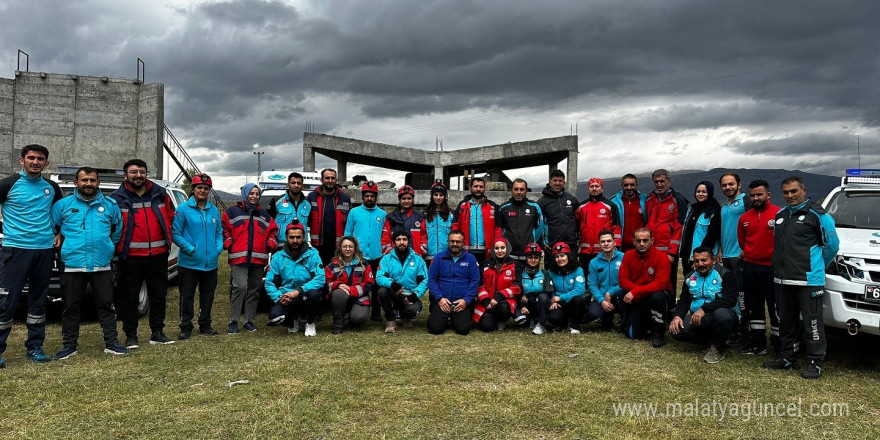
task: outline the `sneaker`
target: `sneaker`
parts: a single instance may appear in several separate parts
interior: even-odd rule
[[[151,334],[150,340],[150,344],[155,345],[163,345],[172,344],[176,342],[164,334],[164,332],[158,331],[160,332],[155,332]],[[183,331],[181,335],[183,337]],[[188,333],[190,332],[185,332]],[[190,335],[191,337],[191,332]]]
[[[136,336],[127,336],[126,339],[125,343],[125,347],[131,350],[133,350],[139,348],[139,344],[138,337]]]
[[[385,333],[387,334],[391,334],[395,333],[396,329],[396,325],[395,321],[391,320],[392,321],[387,321],[385,329]]]
[[[546,328],[542,325],[540,324],[536,324],[534,328],[532,329],[532,333],[536,335],[541,335],[545,333],[546,332]]]
[[[65,346],[53,356],[53,360],[62,360],[70,358],[78,353],[76,347],[69,346]]]
[[[35,346],[26,352],[26,357],[36,363],[45,363],[49,362],[53,359],[46,354],[43,350],[42,346]]]
[[[288,327],[288,333],[290,334],[294,334],[298,332],[299,330],[299,321],[297,320],[296,319],[291,327]]]
[[[764,355],[768,353],[767,346],[761,347],[752,346],[748,346],[741,349],[741,354],[748,355]]]
[[[190,330],[182,330],[178,338],[178,340],[185,340],[190,339],[192,335],[192,331]],[[153,343],[153,339],[151,336],[151,343]]]
[[[310,324],[308,322],[305,326],[305,336],[308,337],[312,337],[316,336],[316,326],[315,322]]]
[[[413,327],[412,319],[406,318],[404,318],[401,320],[403,328],[410,329]]]
[[[267,323],[267,327],[270,327],[279,325],[286,320],[286,316],[284,306],[276,303],[272,307],[269,313],[269,318]]]
[[[104,350],[104,353],[116,355],[123,355],[131,353],[129,349],[115,342],[114,344],[106,346]]]
[[[239,333],[239,326],[237,321],[233,322],[230,322],[228,326],[228,331],[226,332],[230,335],[235,335]]]
[[[506,328],[506,323],[502,322],[500,323],[498,323],[498,329],[499,331],[507,329]]]
[[[257,330],[257,328],[255,324],[250,321],[246,321],[243,326],[244,330],[248,331],[249,332],[253,332]]]
[[[767,369],[782,370],[786,370],[794,368],[796,366],[796,362],[785,359],[780,357],[776,359],[769,361],[763,363],[763,367]]]
[[[570,331],[571,334],[581,334],[580,330],[576,328],[571,328]]]
[[[725,359],[725,355],[717,350],[717,348],[712,345],[703,358],[703,361],[708,364],[715,364],[720,362]]]
[[[213,336],[218,334],[217,330],[210,326],[206,327],[200,328],[200,334],[209,336]]]
[[[819,361],[810,358],[807,362],[804,368],[801,373],[801,377],[805,379],[817,379],[820,377],[822,369]]]
[[[655,332],[652,338],[652,347],[655,348],[661,348],[665,346],[666,345],[665,334],[662,332]]]

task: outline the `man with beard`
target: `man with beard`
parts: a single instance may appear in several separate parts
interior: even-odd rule
[[[120,295],[117,307],[123,330],[126,335],[125,346],[130,349],[138,349],[138,298],[142,284],[146,283],[149,306],[150,344],[170,344],[175,342],[164,334],[167,288],[168,257],[172,238],[171,231],[174,215],[173,205],[165,189],[147,179],[147,165],[142,159],[131,159],[124,164],[125,180],[111,196],[117,203],[121,211],[124,225],[122,239],[118,242]]]
[[[588,273],[590,261],[601,252],[598,235],[601,230],[611,230],[614,235],[615,246],[620,246],[620,218],[616,206],[603,195],[603,180],[597,177],[589,178],[588,184],[589,198],[576,210],[576,219],[578,223],[579,234],[579,263],[585,274]]]
[[[549,250],[549,245],[559,242],[564,242],[573,248],[577,245],[577,222],[575,216],[578,205],[578,199],[565,191],[565,175],[563,171],[557,169],[550,172],[550,180],[544,189],[538,203],[542,211],[546,227],[545,250]],[[552,264],[552,259],[548,258],[544,262]]]
[[[399,314],[405,328],[411,327],[411,322],[422,309],[422,303],[420,299],[427,289],[428,273],[424,260],[411,249],[408,231],[398,229],[392,233],[393,250],[381,259],[376,279],[379,300],[385,316],[386,324],[385,332],[390,334],[396,331],[395,314]]]
[[[501,233],[497,226],[497,215],[498,205],[484,196],[485,188],[485,179],[477,177],[473,177],[470,183],[470,194],[460,202],[455,212],[455,218],[452,228],[461,231],[464,235],[464,249],[475,256],[480,264],[487,259],[490,251],[488,248]]]
[[[621,237],[621,251],[625,252],[635,248],[633,241],[634,230],[644,227],[646,223],[646,218],[645,203],[647,199],[647,195],[638,191],[638,184],[637,177],[632,174],[627,174],[622,177],[621,182],[622,190],[616,194],[611,198],[611,202],[617,206],[618,213],[620,217]]]
[[[378,185],[371,181],[367,181],[362,184],[361,190],[363,203],[350,211],[343,235],[355,237],[358,241],[365,260],[370,265],[372,273],[377,274],[380,260],[383,255],[383,229],[386,224],[386,213],[384,209],[378,208],[376,204],[379,190]],[[374,321],[381,321],[379,302],[377,295],[377,289],[374,284],[371,289],[371,316]]]
[[[317,250],[325,267],[332,260],[338,241],[344,235],[345,225],[351,204],[350,198],[337,183],[337,172],[332,169],[325,169],[321,171],[322,185],[308,194],[308,200],[311,206],[311,210],[309,218],[309,237],[312,246]]]
[[[304,225],[308,223],[311,210],[311,205],[302,191],[304,178],[300,173],[293,172],[288,175],[287,191],[279,200],[270,202],[266,212],[275,219],[275,223],[278,225],[277,238],[278,243],[284,243],[285,239],[284,234],[287,225],[291,223],[294,218]]]
[[[534,202],[527,198],[528,184],[524,179],[518,178],[513,181],[511,192],[512,197],[499,208],[498,224],[502,235],[509,243],[510,249],[508,249],[509,257],[524,264],[526,258],[524,252],[527,245],[534,242],[540,242],[545,228],[541,208]]]
[[[775,218],[780,208],[770,202],[769,182],[759,179],[749,183],[749,195],[751,202],[751,208],[740,216],[738,223],[738,237],[739,245],[742,250],[743,288],[748,309],[755,311],[748,316],[750,332],[748,339],[748,345],[742,348],[741,353],[749,355],[761,355],[767,353],[765,306],[771,325],[770,340],[775,353],[779,353],[780,348],[779,331],[779,321],[776,309],[776,302],[772,263],[771,259],[775,241],[774,234]]]
[[[427,237],[424,213],[414,210],[414,205],[415,191],[410,185],[403,185],[398,192],[399,205],[395,210],[387,215],[382,232],[381,242],[383,253],[389,254],[394,246],[391,236],[393,231],[402,230],[407,231],[412,238],[412,249],[422,257],[427,251]]]
[[[58,239],[54,233],[49,216],[52,205],[62,198],[62,193],[57,184],[42,176],[42,172],[48,164],[48,149],[42,145],[32,144],[22,148],[20,156],[21,172],[0,180],[0,202],[3,220],[3,245],[0,249],[0,326],[0,368],[6,367],[1,355],[6,351],[8,337],[11,331],[15,309],[25,284],[29,284],[28,295],[27,338],[25,343],[27,359],[38,363],[50,362],[51,358],[42,350],[45,339],[45,305],[54,258],[53,246],[58,246]]]
[[[645,339],[649,330],[653,333],[652,346],[658,348],[665,346],[665,333],[664,316],[667,310],[671,289],[669,272],[670,266],[666,253],[653,247],[653,239],[651,231],[645,227],[635,231],[634,236],[635,249],[625,253],[619,271],[619,286],[625,292],[623,296],[624,322],[624,334],[633,339]]]
[[[731,333],[731,340],[729,345],[734,348],[740,347],[745,343],[748,336],[749,315],[744,293],[744,282],[741,264],[741,256],[742,250],[739,245],[737,237],[737,226],[741,215],[748,210],[750,205],[749,200],[744,194],[740,192],[741,186],[740,176],[735,173],[726,173],[720,177],[719,184],[722,192],[726,198],[725,202],[721,205],[721,223],[720,246],[718,257],[722,263],[723,267],[731,271],[735,274],[739,288],[738,303],[742,317],[740,321],[740,326]]]
[[[315,323],[321,308],[322,287],[326,281],[325,271],[318,252],[305,241],[305,230],[297,220],[286,226],[286,240],[282,250],[272,255],[264,285],[270,298],[276,303],[270,312],[269,320],[275,320],[282,315],[287,317],[286,322],[288,333],[297,333],[298,316],[306,316],[305,337],[316,337],[316,327]]]
[[[429,269],[428,284],[431,300],[427,325],[428,331],[433,334],[443,334],[450,325],[457,334],[464,335],[468,334],[471,328],[472,308],[481,279],[481,275],[476,258],[471,254],[463,251],[465,233],[454,228],[448,235],[448,249],[436,254]]]
[[[685,280],[682,286],[681,295],[676,305],[673,318],[669,326],[669,330],[674,340],[703,344],[709,343],[710,347],[702,360],[710,365],[724,360],[725,343],[730,332],[736,327],[739,314],[737,299],[739,290],[734,273],[715,264],[715,258],[710,247],[700,246],[693,251],[694,270],[685,275]]]

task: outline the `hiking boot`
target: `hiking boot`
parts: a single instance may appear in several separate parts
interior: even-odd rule
[[[402,318],[401,321],[403,328],[410,329],[413,327],[412,319],[406,318]]]
[[[246,321],[243,326],[243,329],[249,332],[253,332],[257,331],[257,327],[254,323],[250,321]]]
[[[159,331],[157,332],[153,332],[150,338],[150,344],[155,345],[163,345],[172,344],[176,342],[164,334],[164,332]],[[187,337],[191,336],[191,332],[181,332],[181,336],[184,336],[184,333],[187,333],[189,335]]]
[[[206,327],[204,327],[200,328],[200,334],[209,336],[213,336],[218,334],[217,330],[210,326]]]
[[[540,324],[536,324],[534,328],[532,329],[532,333],[536,335],[540,335],[544,334],[547,330],[544,326]]]
[[[178,340],[185,340],[190,339],[192,335],[192,331],[190,330],[182,330],[178,338]],[[153,340],[151,336],[151,343],[153,343]]]
[[[42,346],[35,346],[26,352],[26,357],[36,363],[45,363],[49,362],[53,359],[46,354],[43,350]]]
[[[768,353],[767,346],[762,347],[754,346],[748,346],[741,349],[741,354],[748,355],[764,355]]]
[[[62,360],[67,359],[77,354],[77,348],[72,346],[65,346],[53,356],[53,360]]]
[[[796,362],[785,359],[780,357],[763,363],[763,367],[767,369],[782,370],[788,370],[796,367]]]
[[[652,338],[652,347],[655,348],[661,348],[665,346],[666,345],[665,334],[664,332],[654,332]]]
[[[817,379],[820,377],[822,368],[821,367],[820,362],[814,359],[809,359],[801,373],[801,377],[805,379]]]
[[[715,364],[720,362],[724,360],[725,356],[723,353],[719,352],[717,348],[712,345],[703,358],[703,361],[708,364]]]
[[[117,343],[105,346],[104,353],[116,355],[123,355],[131,353],[129,349]]]
[[[387,334],[391,334],[395,333],[396,329],[396,324],[394,320],[391,320],[386,322],[385,333]]]
[[[139,341],[137,336],[127,336],[125,342],[125,347],[131,350],[133,350],[139,348]]]
[[[228,331],[226,332],[230,335],[235,335],[239,333],[239,326],[237,321],[233,322],[230,322],[228,326]]]
[[[316,336],[316,324],[314,323],[307,323],[305,326],[305,331],[304,333],[306,337],[312,337]]]

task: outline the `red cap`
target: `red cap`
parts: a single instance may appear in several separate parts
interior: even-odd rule
[[[305,230],[303,225],[300,223],[298,219],[295,218],[286,226],[285,231],[285,237],[287,233],[287,232],[292,229],[297,229],[302,230],[304,235],[305,234]]]
[[[193,188],[198,185],[206,185],[212,189],[212,181],[211,177],[204,173],[199,173],[192,177],[191,184]]]
[[[600,187],[603,187],[604,189],[604,183],[602,179],[597,177],[593,177],[588,180],[588,185],[595,183],[598,183]]]

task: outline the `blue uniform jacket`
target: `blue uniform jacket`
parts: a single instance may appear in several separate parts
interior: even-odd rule
[[[453,260],[448,250],[436,254],[429,268],[428,287],[434,299],[439,300],[443,298],[453,302],[463,298],[468,305],[473,303],[480,285],[481,279],[480,269],[476,259],[472,254],[463,251],[457,259]]]
[[[394,250],[381,258],[376,277],[376,284],[382,287],[390,288],[392,283],[396,282],[403,286],[404,291],[415,294],[417,297],[421,297],[426,291],[428,284],[428,269],[423,259],[411,249],[404,262],[400,260]],[[420,282],[417,277],[422,277]]]
[[[604,294],[609,292],[612,296],[624,294],[619,285],[619,269],[622,263],[624,253],[616,249],[610,260],[606,259],[603,253],[598,254],[589,264],[588,284],[590,293],[595,300],[600,303],[605,299]]]
[[[286,247],[272,255],[264,285],[269,296],[274,302],[278,302],[281,296],[285,293],[298,290],[302,293],[309,290],[321,289],[326,281],[326,275],[318,251],[312,247],[308,247],[295,259],[288,253]],[[306,242],[302,246],[308,246]]]
[[[743,251],[739,246],[737,235],[737,227],[740,216],[749,208],[748,199],[745,198],[745,194],[740,193],[733,202],[728,203],[726,200],[721,206],[721,253],[724,258],[738,258]]]
[[[547,293],[552,296],[555,291],[552,280],[547,270],[539,270],[533,275],[529,275],[524,268],[521,272],[520,282],[522,287],[522,294],[528,297],[535,297],[542,293]]]
[[[619,213],[621,233],[623,233],[625,225],[625,215],[624,206],[622,200],[623,194],[623,190],[611,197],[610,201],[617,207]],[[647,214],[645,209],[645,205],[648,195],[644,193],[638,192],[638,197],[640,202],[640,206],[643,219],[644,222],[647,223]]]
[[[685,278],[681,291],[681,296],[675,307],[675,315],[683,319],[687,313],[694,313],[700,309],[709,314],[720,308],[731,308],[739,317],[741,314],[737,300],[739,289],[735,274],[717,263],[708,273],[705,277],[694,271],[690,272]]]
[[[311,206],[305,195],[307,194],[302,194],[302,199],[298,204],[290,199],[289,195],[286,191],[283,196],[276,201],[275,208],[276,213],[275,220],[279,228],[277,240],[278,239],[279,244],[285,243],[285,231],[287,226],[291,223],[294,218],[298,219],[300,224],[307,228],[309,216],[311,211]]]
[[[787,206],[779,210],[776,216],[774,229],[775,243],[772,259],[775,283],[788,285],[813,286],[825,286],[825,267],[832,261],[839,249],[839,242],[833,218],[819,205],[808,199],[803,203],[795,207]]]
[[[365,260],[373,260],[383,258],[382,249],[381,238],[387,213],[382,209],[377,206],[371,209],[363,205],[350,210],[344,233],[347,236],[354,236],[358,241]]]
[[[567,273],[560,273],[553,271],[550,272],[555,289],[555,295],[560,297],[561,302],[568,302],[578,296],[584,296],[586,290],[584,277],[582,268],[576,266],[576,269]]]
[[[184,268],[205,271],[218,269],[218,260],[223,248],[223,230],[219,210],[208,200],[204,209],[199,208],[194,198],[190,197],[187,202],[178,208],[172,226],[172,240],[180,248],[178,264]]]
[[[3,246],[27,249],[49,249],[53,248],[54,232],[49,218],[52,205],[63,198],[58,184],[43,177],[31,177],[23,170],[19,173],[0,180],[0,208],[3,218]]]
[[[427,250],[426,257],[432,257],[442,251],[447,250],[448,246],[448,235],[451,230],[453,219],[453,213],[451,212],[445,220],[439,214],[435,214],[433,219],[425,221],[428,242],[427,243]]]
[[[112,198],[106,197],[99,190],[93,200],[85,201],[76,190],[71,194],[52,206],[51,217],[53,228],[64,236],[60,254],[66,272],[93,272],[111,270],[110,264],[115,252],[115,248],[121,237],[123,228],[121,214],[116,202]]]

